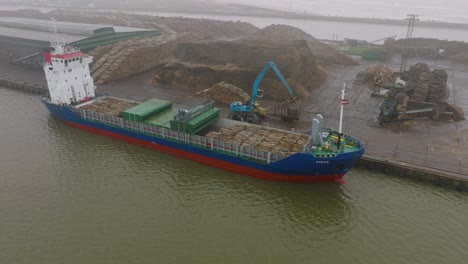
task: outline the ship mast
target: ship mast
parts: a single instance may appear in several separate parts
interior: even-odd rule
[[[61,54],[64,53],[64,43],[63,43],[60,41],[57,27],[57,22],[53,17],[51,20],[51,26],[54,33],[54,35],[50,42],[50,46],[55,50],[53,51],[57,54]]]
[[[345,98],[345,92],[347,84],[345,82],[341,91],[341,100],[340,104],[341,106],[340,113],[339,128],[339,132],[341,135],[342,131],[343,120],[344,112],[344,105],[350,104],[348,103],[350,102],[346,99]]]

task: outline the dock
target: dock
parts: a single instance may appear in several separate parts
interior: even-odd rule
[[[467,190],[468,182],[468,121],[452,122],[425,120],[411,121],[408,127],[391,126],[381,127],[378,122],[379,106],[383,99],[371,97],[371,91],[368,85],[353,85],[353,80],[358,72],[367,68],[374,63],[383,63],[395,71],[399,70],[401,59],[398,55],[384,62],[379,62],[360,60],[361,65],[353,66],[336,66],[330,71],[326,84],[319,89],[312,92],[305,111],[312,115],[316,113],[322,113],[325,118],[325,126],[334,127],[338,126],[340,104],[338,91],[343,82],[348,83],[347,96],[349,103],[345,108],[345,118],[344,131],[360,139],[366,146],[366,152],[360,163],[366,168],[382,171],[389,174],[431,182],[437,185],[454,187],[460,190]],[[410,58],[407,65],[412,65],[421,62],[427,63],[430,68],[445,69],[449,75],[448,82],[450,94],[447,101],[460,107],[468,114],[468,65],[458,64],[452,61],[422,58]]]
[[[419,181],[457,189],[463,191],[468,191],[468,121],[454,122],[434,121],[430,120],[414,121],[408,128],[396,127],[381,127],[377,120],[381,99],[372,97],[370,88],[366,85],[353,85],[353,80],[358,72],[366,69],[375,62],[357,59],[362,64],[352,66],[336,65],[329,69],[329,75],[325,85],[315,91],[304,101],[302,120],[289,123],[267,119],[268,126],[301,132],[310,131],[310,120],[319,112],[325,117],[325,127],[338,128],[340,100],[339,90],[344,82],[348,83],[347,96],[349,103],[345,108],[345,116],[344,131],[362,141],[366,146],[366,152],[358,165],[364,168],[381,171],[390,175],[405,177]],[[138,101],[144,101],[155,97],[170,101],[181,106],[187,106],[195,101],[194,92],[188,89],[169,89],[165,87],[153,86],[147,83],[153,73],[148,72],[122,81],[99,87],[98,92]],[[418,62],[426,62],[430,68],[445,69],[449,75],[448,83],[450,94],[448,101],[460,107],[468,114],[468,65],[458,64],[451,61],[420,58],[410,58],[407,65],[412,65]],[[0,76],[0,85],[21,90],[39,93],[45,88],[37,70],[26,70],[13,66],[6,70],[7,76]],[[396,56],[382,63],[397,71],[400,66],[400,58]],[[228,106],[217,105],[225,118],[228,114]],[[13,76],[25,78],[20,81],[14,80]]]

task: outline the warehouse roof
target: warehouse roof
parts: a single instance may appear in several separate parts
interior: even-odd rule
[[[52,22],[47,20],[33,19],[14,17],[0,17],[0,35],[44,41],[49,41],[53,30]],[[73,42],[91,37],[95,35],[95,32],[103,29],[113,29],[116,33],[135,32],[154,31],[154,29],[149,29],[126,27],[120,27],[111,25],[79,23],[56,21],[57,30],[64,42],[68,43]]]

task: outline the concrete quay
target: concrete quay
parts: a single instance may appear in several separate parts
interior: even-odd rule
[[[351,103],[345,107],[344,131],[358,138],[366,144],[366,152],[360,163],[366,168],[378,170],[391,174],[416,179],[420,181],[428,181],[438,185],[451,186],[461,190],[467,190],[468,182],[468,121],[450,122],[427,120],[412,121],[411,126],[407,128],[397,127],[380,127],[377,121],[381,99],[372,97],[370,88],[366,85],[353,85],[353,80],[358,72],[365,69],[371,64],[380,62],[364,61],[360,60],[361,65],[353,66],[336,66],[330,72],[326,84],[319,89],[314,91],[308,100],[305,111],[311,114],[322,113],[326,120],[325,125],[329,127],[338,127],[340,101],[338,92],[344,81],[348,83],[347,97]],[[408,61],[408,67],[419,62],[426,62],[431,69],[436,68],[446,70],[449,76],[448,85],[450,93],[448,102],[459,106],[468,114],[468,65],[458,64],[451,61],[422,58],[413,58]],[[395,71],[399,71],[401,58],[396,56],[383,63]]]
[[[372,170],[378,170],[388,174],[449,187],[468,192],[468,121],[448,122],[428,120],[416,121],[408,128],[394,127],[379,127],[377,120],[381,99],[371,97],[371,89],[365,85],[351,85],[357,73],[375,62],[360,61],[361,65],[351,66],[334,66],[330,69],[328,79],[322,87],[312,92],[311,96],[304,100],[302,120],[289,124],[271,118],[266,121],[270,126],[302,132],[309,130],[311,118],[320,112],[325,118],[325,126],[333,128],[338,128],[340,101],[340,90],[344,82],[348,82],[347,97],[351,103],[345,108],[344,132],[358,138],[366,144],[366,153],[357,165]],[[189,88],[172,89],[168,87],[154,86],[147,83],[154,73],[150,71],[119,82],[99,87],[98,92],[139,101],[155,97],[172,101],[175,105],[187,106],[199,99],[194,96],[194,91]],[[432,68],[445,69],[449,75],[448,83],[450,94],[448,101],[462,108],[468,113],[468,66],[443,60],[437,61],[430,59],[414,58],[409,60],[408,65],[412,65],[418,62],[425,62]],[[0,77],[0,85],[29,92],[42,93],[45,88],[45,81],[41,70],[26,70],[17,66],[0,65],[4,69]],[[383,63],[397,71],[400,65],[400,57],[395,57]],[[229,108],[225,105],[216,105],[223,110],[223,115],[227,116]]]

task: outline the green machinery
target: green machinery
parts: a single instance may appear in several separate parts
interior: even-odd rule
[[[212,100],[205,100],[194,105],[187,109],[179,109],[178,113],[174,117],[174,119],[170,121],[170,125],[171,129],[188,133],[193,134],[199,131],[215,122],[218,118],[220,113],[220,109],[213,107],[214,101]]]

